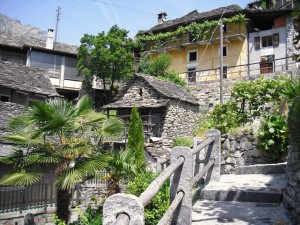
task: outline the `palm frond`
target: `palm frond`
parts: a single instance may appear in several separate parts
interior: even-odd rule
[[[14,164],[19,161],[23,158],[23,151],[20,149],[16,150],[14,150],[10,155],[6,156],[0,157],[0,162],[7,164]]]
[[[0,184],[3,185],[7,185],[22,186],[26,186],[34,184],[42,178],[43,174],[39,173],[31,173],[23,171],[20,171],[5,175],[0,181]]]
[[[80,99],[77,103],[77,104],[75,108],[76,110],[75,114],[76,116],[80,116],[84,115],[88,113],[92,110],[93,104],[92,100],[88,95],[84,95],[84,96],[80,98]]]
[[[108,166],[113,157],[109,155],[100,155],[92,158],[87,158],[82,162],[77,165],[77,168],[85,174],[88,172],[90,172],[95,173],[104,168]]]
[[[25,164],[28,165],[46,164],[57,164],[61,162],[62,162],[62,158],[58,155],[54,154],[48,154],[45,152],[39,152],[35,153],[30,153],[26,155],[25,155],[23,159]]]
[[[11,118],[8,125],[8,129],[10,133],[16,133],[28,131],[30,129],[32,129],[32,121],[30,117],[27,113],[23,113],[25,114],[22,114],[15,116]]]
[[[123,121],[116,117],[109,117],[103,122],[100,130],[100,134],[99,134],[104,140],[105,141],[112,141],[117,139],[121,137],[124,133],[124,125]]]
[[[32,147],[42,145],[44,144],[42,140],[38,137],[35,138],[30,135],[33,133],[27,132],[22,132],[24,133],[8,134],[3,136],[4,139],[12,142],[19,145],[24,146],[28,146]]]
[[[282,95],[289,100],[292,100],[300,94],[300,77],[299,79],[295,81],[296,80],[291,80],[285,88],[286,89],[281,90]]]
[[[83,178],[85,174],[82,173],[78,168],[74,167],[75,168],[69,168],[65,169],[63,173],[57,178],[56,185],[58,189],[62,189],[63,190],[68,189],[66,190],[70,189],[75,186],[75,184],[81,181],[82,181]]]

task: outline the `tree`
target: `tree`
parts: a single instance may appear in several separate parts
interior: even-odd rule
[[[116,91],[115,81],[127,80],[132,74],[134,68],[133,65],[133,51],[134,43],[131,39],[127,37],[128,31],[121,29],[116,25],[113,25],[107,33],[103,32],[99,33],[97,36],[86,34],[81,39],[81,44],[78,51],[78,60],[77,69],[80,75],[85,77],[86,82],[91,82],[95,78],[101,81],[103,85],[106,103],[110,103]]]
[[[142,120],[139,115],[138,111],[136,107],[133,107],[131,111],[130,121],[128,129],[128,142],[126,148],[128,151],[132,151],[133,156],[134,160],[133,163],[137,166],[137,170],[141,171],[146,168],[145,167],[146,165],[145,161],[144,144],[144,133],[143,129]]]
[[[181,86],[185,86],[186,84],[184,80],[180,77],[176,71],[170,71],[168,70],[172,63],[172,57],[167,53],[163,53],[154,58],[155,59],[150,59],[150,55],[149,54],[145,54],[141,59],[139,65],[138,71],[142,73],[149,74],[149,75],[157,77],[158,79],[170,81],[177,84]]]
[[[92,100],[88,97],[84,95],[75,106],[63,99],[51,99],[47,100],[43,103],[33,103],[26,113],[12,118],[8,127],[10,131],[4,138],[16,144],[16,149],[11,155],[1,158],[0,161],[14,166],[14,170],[10,173],[1,178],[0,183],[4,185],[16,185],[23,186],[30,185],[42,179],[43,175],[47,172],[44,168],[54,167],[57,193],[57,215],[59,219],[68,222],[70,213],[69,209],[70,197],[70,190],[75,184],[84,180],[87,173],[96,173],[102,168],[107,166],[112,157],[102,153],[99,143],[99,141],[107,137],[116,135],[123,131],[122,124],[119,120],[109,120],[103,115],[99,115],[92,110]]]

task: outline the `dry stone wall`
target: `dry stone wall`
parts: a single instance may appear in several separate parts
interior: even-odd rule
[[[221,174],[230,174],[235,172],[235,168],[241,166],[260,164],[272,163],[272,160],[267,156],[262,153],[262,151],[257,148],[257,140],[255,136],[252,132],[244,132],[244,133],[232,135],[228,135],[226,134],[222,135],[221,144],[222,144],[221,149],[222,149],[221,154]]]

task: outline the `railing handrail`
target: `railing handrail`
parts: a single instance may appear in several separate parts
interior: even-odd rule
[[[206,139],[200,143],[194,141],[194,147],[192,150],[187,147],[175,147],[171,152],[171,163],[147,188],[139,197],[128,195],[117,194],[107,199],[107,204],[104,204],[104,225],[111,224],[119,225],[140,224],[144,224],[144,219],[143,215],[144,209],[158,192],[168,178],[173,174],[171,181],[171,204],[167,211],[159,222],[158,225],[168,224],[172,218],[172,224],[178,224],[178,222],[186,224],[190,224],[192,220],[191,216],[192,204],[192,186],[202,178],[207,172],[206,180],[211,181],[219,181],[220,171],[220,132],[216,130],[209,130],[206,135]],[[206,158],[206,164],[200,173],[194,176],[194,155],[207,146]],[[174,212],[176,215],[173,217]]]
[[[202,142],[194,148],[193,147],[192,154],[194,155],[196,154],[203,149],[213,142],[214,142],[215,138],[216,137],[209,137],[207,138]]]
[[[151,183],[147,188],[139,197],[140,202],[141,202],[144,207],[148,205],[151,200],[159,191],[162,186],[169,177],[173,174],[176,169],[184,163],[184,159],[185,158],[181,157],[179,158],[178,158],[177,162],[169,166],[153,181]],[[121,217],[119,216],[124,214],[120,214],[117,218],[116,225],[118,224],[122,224],[120,222],[125,225],[124,222],[125,217],[123,216]],[[125,213],[126,217],[129,217],[126,215]]]

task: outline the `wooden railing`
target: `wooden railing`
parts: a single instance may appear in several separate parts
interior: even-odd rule
[[[139,197],[127,194],[117,194],[109,197],[106,201],[103,207],[103,225],[144,225],[144,208],[158,192],[166,180],[171,178],[170,192],[171,194],[171,205],[158,224],[159,225],[171,224],[172,225],[190,225],[192,220],[192,188],[199,180],[205,176],[205,184],[212,181],[219,182],[220,178],[220,132],[217,130],[209,130],[206,135],[206,139],[200,144],[199,139],[195,139],[193,149],[186,147],[176,147],[172,149],[170,164],[148,187]],[[194,168],[194,163],[202,162],[199,158],[199,152],[203,149],[207,149],[205,156],[203,169],[200,167]]]

